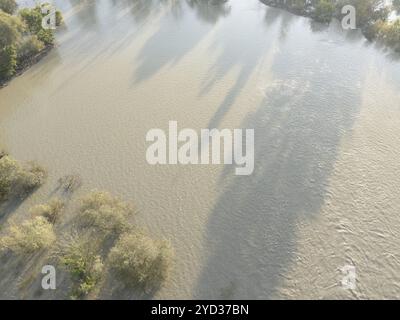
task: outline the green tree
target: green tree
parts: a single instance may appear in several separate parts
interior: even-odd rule
[[[15,74],[15,70],[17,63],[17,52],[15,46],[11,45],[6,47],[1,50],[0,51],[0,80],[9,78],[10,77]]]
[[[32,9],[28,8],[20,9],[19,14],[22,20],[26,25],[28,29],[31,33],[36,34],[40,31],[42,30],[42,19],[43,17],[40,10],[40,6]]]
[[[316,20],[320,22],[330,22],[332,19],[335,12],[335,6],[331,1],[327,0],[321,0],[316,4],[315,9],[314,16],[315,20]]]
[[[4,49],[7,46],[13,45],[21,39],[21,33],[23,30],[23,26],[17,17],[15,17],[0,11],[0,49]]]
[[[8,78],[14,74],[17,62],[17,54],[16,47],[22,36],[23,26],[17,17],[12,16],[4,12],[0,11],[0,79],[4,79]]]

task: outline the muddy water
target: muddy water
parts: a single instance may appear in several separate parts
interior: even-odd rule
[[[45,59],[0,91],[0,131],[2,144],[18,159],[38,161],[48,168],[50,175],[47,184],[13,213],[16,218],[24,217],[29,206],[50,197],[60,176],[72,173],[81,174],[85,187],[75,196],[94,188],[108,190],[135,203],[139,213],[137,220],[155,236],[170,238],[176,253],[174,271],[168,283],[156,294],[157,298],[310,298],[398,297],[400,293],[400,209],[400,178],[398,161],[400,154],[400,64],[395,56],[367,42],[357,31],[345,32],[336,23],[325,27],[276,9],[268,8],[257,0],[203,1],[70,0],[55,1],[64,13],[66,26],[57,31],[57,46]],[[146,132],[153,128],[167,129],[169,120],[177,120],[180,128],[255,128],[255,169],[253,175],[246,177],[235,176],[233,166],[149,166],[146,161]],[[340,267],[354,264],[357,272],[357,287],[353,290],[342,289]]]

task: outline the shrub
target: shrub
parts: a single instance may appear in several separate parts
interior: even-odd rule
[[[16,191],[22,196],[23,196],[37,188],[43,184],[45,180],[47,175],[45,169],[39,165],[31,161],[26,168],[21,168],[18,174],[16,181]]]
[[[380,21],[373,24],[367,25],[369,26],[364,27],[362,31],[367,40],[372,41],[376,39],[378,35],[380,27],[380,24],[384,22]]]
[[[378,37],[383,40],[383,41],[387,46],[392,48],[396,50],[396,51],[400,51],[400,20],[396,20],[395,22],[391,23],[383,23],[379,24],[378,29]]]
[[[103,264],[100,256],[96,254],[96,248],[90,240],[91,239],[85,239],[75,234],[66,238],[59,244],[58,249],[54,252],[58,260],[62,265],[70,274],[75,283],[73,289],[71,297],[74,299],[78,299],[82,298],[95,288],[96,284],[100,281],[103,271]]]
[[[13,14],[16,10],[18,6],[15,0],[0,0],[0,9],[9,14]]]
[[[48,204],[44,204],[38,205],[32,208],[31,207],[30,213],[32,217],[43,217],[49,222],[54,224],[57,220],[61,212],[64,208],[64,202],[58,199],[52,199]]]
[[[19,61],[22,61],[30,57],[35,55],[44,49],[44,43],[38,39],[39,38],[35,35],[31,35],[24,38],[21,43],[17,50],[18,58]]]
[[[19,14],[22,20],[26,25],[28,29],[31,33],[36,34],[41,30],[42,30],[42,20],[43,16],[42,15],[39,7],[37,7],[32,9],[30,8],[24,8],[19,11]]]
[[[59,185],[63,190],[65,192],[71,193],[75,191],[77,189],[81,187],[82,183],[81,179],[79,175],[68,175],[63,177],[58,180]]]
[[[36,33],[38,39],[44,43],[46,45],[50,45],[54,43],[54,35],[52,30],[47,30],[43,29]]]
[[[110,269],[114,271],[117,277],[127,285],[136,287],[137,286],[147,289],[153,289],[159,287],[168,275],[171,263],[172,254],[172,250],[168,242],[164,241],[156,241],[140,233],[125,233],[111,250],[109,256]]]
[[[9,250],[18,254],[28,254],[33,253],[38,250],[50,247],[55,242],[56,238],[52,225],[43,217],[36,217],[26,221],[19,226],[15,224],[11,224],[6,236],[2,237],[0,240],[0,249],[5,250]]]
[[[17,54],[15,46],[8,46],[3,49],[0,49],[0,79],[6,79],[11,77],[15,73],[17,62]]]
[[[95,229],[98,235],[106,237],[110,236],[115,238],[125,231],[129,229],[127,218],[133,214],[133,209],[127,204],[105,192],[100,192],[94,191],[82,199],[78,217],[82,226]]]
[[[400,21],[398,20],[392,22],[388,22],[380,20],[369,26],[363,30],[363,32],[367,39],[371,40],[376,39],[380,40],[383,44],[395,50],[396,51],[400,52]]]
[[[304,0],[292,0],[290,3],[290,7],[291,9],[299,12],[303,12],[305,9],[307,5],[306,1]]]
[[[315,20],[326,23],[331,21],[334,13],[335,13],[335,5],[331,2],[328,0],[321,0],[316,4],[315,8],[314,15]]]
[[[61,25],[63,21],[63,17],[61,12],[57,10],[56,13],[56,26],[60,26]]]
[[[5,200],[12,192],[16,195],[23,196],[32,191],[43,183],[46,177],[46,173],[44,169],[35,163],[31,163],[25,167],[21,166],[18,162],[9,156],[3,156],[0,160],[0,201]]]
[[[3,156],[0,160],[0,201],[1,201],[8,197],[11,191],[12,186],[17,176],[20,169],[18,162],[8,156]]]

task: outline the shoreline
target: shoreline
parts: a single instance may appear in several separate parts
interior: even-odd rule
[[[284,3],[278,2],[273,1],[275,0],[260,0],[260,2],[267,6],[278,9],[284,10],[294,15],[303,17],[308,18],[315,22],[327,25],[329,25],[334,18],[340,21],[342,16],[336,12],[333,13],[330,21],[319,21],[313,14],[313,10],[306,10],[312,7],[306,6],[303,8],[296,8]],[[396,48],[394,44],[385,43],[385,41],[376,34],[371,34],[370,32],[374,25],[370,20],[369,24],[364,25],[360,26],[357,26],[356,30],[360,30],[362,34],[367,41],[371,43],[382,43],[386,47],[396,53],[400,53],[400,48]]]
[[[36,54],[30,57],[23,60],[16,68],[15,74],[10,77],[6,79],[0,80],[0,89],[1,89],[8,86],[11,81],[17,77],[20,76],[36,64],[40,62],[55,46],[56,45],[53,44],[45,46],[45,48]]]
[[[277,3],[272,1],[266,0],[260,0],[260,2],[267,6],[275,8],[284,10],[290,13],[294,14],[298,16],[307,17],[305,18],[310,18],[315,21],[317,21],[316,20],[312,18],[311,12],[308,12],[304,10],[297,10],[297,9],[284,4],[285,3]]]

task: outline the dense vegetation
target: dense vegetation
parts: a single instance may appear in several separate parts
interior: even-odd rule
[[[23,198],[28,194],[41,185],[42,185],[46,177],[46,171],[38,165],[34,163],[25,164],[23,165],[14,159],[7,155],[2,153],[0,160],[0,203],[9,199],[10,197]]]
[[[132,233],[126,233],[122,235],[116,244],[111,250],[109,257],[109,262],[111,269],[122,282],[133,287],[142,287],[146,290],[151,290],[160,286],[163,281],[167,278],[170,266],[170,258],[172,255],[172,249],[167,241],[154,240],[139,231]]]
[[[154,240],[131,221],[136,212],[133,206],[106,192],[94,191],[81,198],[67,218],[62,213],[68,209],[67,203],[73,191],[80,186],[80,178],[75,175],[69,175],[59,180],[58,188],[66,199],[53,198],[47,203],[33,206],[29,211],[30,217],[18,223],[13,219],[5,229],[1,230],[0,243],[0,253],[9,253],[27,262],[37,254],[43,254],[53,261],[55,265],[66,271],[70,278],[72,291],[69,296],[73,299],[80,299],[95,295],[97,290],[101,290],[102,286],[106,279],[114,279],[125,287],[132,288],[139,292],[151,293],[158,289],[168,277],[173,253],[169,242],[162,240]],[[44,169],[34,163],[22,164],[11,157],[5,152],[0,152],[0,206],[11,199],[23,199],[27,194],[44,183],[46,175]],[[63,222],[71,227],[62,229]]]
[[[54,224],[56,223],[58,219],[60,214],[64,208],[65,205],[64,202],[59,199],[52,199],[49,203],[45,204],[38,205],[31,208],[30,213],[33,218],[40,217],[42,217],[46,219],[49,223]]]
[[[319,22],[328,23],[334,18],[343,19],[342,8],[346,5],[352,5],[356,10],[356,23],[368,40],[376,40],[380,41],[389,47],[400,52],[400,21],[388,21],[389,12],[393,9],[400,10],[400,0],[393,0],[393,8],[386,5],[384,0],[261,0],[265,3],[272,6],[284,8],[297,14],[310,17]]]
[[[0,238],[0,250],[8,250],[20,255],[25,255],[34,253],[39,250],[48,248],[56,241],[56,236],[53,229],[53,225],[50,223],[43,217],[39,216],[25,221],[21,224],[11,223],[7,231],[6,235]]]
[[[50,29],[44,29],[42,26],[42,19],[47,15],[41,11],[44,4],[32,8],[25,8],[17,12],[17,5],[15,0],[0,0],[0,83],[1,83],[13,76],[17,70],[22,69],[27,65],[33,63],[34,57],[52,46],[54,42],[54,31]],[[56,11],[56,25],[60,25],[62,22],[61,12]]]

